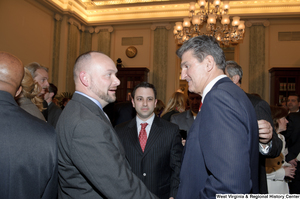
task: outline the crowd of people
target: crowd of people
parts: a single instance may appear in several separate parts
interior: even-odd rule
[[[79,198],[174,199],[215,198],[217,194],[298,194],[300,190],[300,128],[299,95],[290,93],[285,107],[271,106],[258,96],[244,92],[241,88],[243,74],[242,67],[233,61],[225,61],[225,54],[214,37],[200,36],[187,40],[176,52],[181,61],[181,79],[187,80],[189,88],[187,99],[183,93],[175,92],[166,104],[157,98],[156,88],[149,82],[140,82],[132,91],[130,101],[110,107],[116,100],[116,92],[120,82],[116,75],[118,70],[112,59],[100,52],[87,52],[77,58],[73,69],[75,89],[72,99],[62,99],[63,107],[59,107],[55,97],[58,91],[56,86],[48,81],[48,69],[36,62],[25,65],[15,56],[6,52],[0,52],[0,122],[2,129],[0,133],[0,198],[10,199],[17,198],[31,199],[38,198],[56,199]]]

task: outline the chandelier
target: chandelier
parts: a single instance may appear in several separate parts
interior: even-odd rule
[[[203,35],[212,36],[216,38],[219,42],[221,46],[228,46],[236,44],[243,40],[245,30],[245,26],[244,21],[240,21],[240,17],[234,16],[230,27],[230,18],[228,14],[229,6],[229,1],[211,0],[206,0],[199,0],[198,3],[200,9],[196,10],[196,2],[190,2],[189,13],[189,17],[184,18],[182,22],[176,22],[174,28],[174,35],[179,45],[191,38],[196,36]]]

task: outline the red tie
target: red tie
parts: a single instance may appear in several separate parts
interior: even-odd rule
[[[146,145],[147,139],[147,133],[145,129],[148,124],[149,123],[141,123],[141,129],[139,135],[139,140],[143,153]]]
[[[202,102],[200,102],[199,111],[200,111],[202,106]]]

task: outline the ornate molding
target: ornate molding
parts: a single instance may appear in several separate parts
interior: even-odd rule
[[[81,30],[81,26],[82,27],[80,23],[76,20],[73,18],[69,18],[68,23],[71,23],[69,24],[77,26],[79,30]]]
[[[62,15],[58,14],[55,14],[54,16],[55,20],[59,21],[63,19]]]
[[[98,33],[102,30],[109,30],[107,31],[111,33],[112,31],[113,33],[113,27],[111,26],[99,26],[95,27],[95,33]]]
[[[268,20],[248,20],[250,21],[246,21],[246,27],[248,27],[248,28],[252,26],[253,25],[262,25],[266,27],[268,27],[270,25],[270,21]]]
[[[93,33],[95,32],[95,29],[92,27],[82,25],[81,27],[81,31],[84,31],[82,32],[86,31],[92,34]]]
[[[154,31],[155,30],[157,29],[155,28],[166,28],[168,30],[172,29],[171,28],[171,24],[167,23],[159,23],[151,25],[150,29]]]

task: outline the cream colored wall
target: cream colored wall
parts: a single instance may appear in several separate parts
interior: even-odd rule
[[[24,65],[35,61],[43,65],[51,70],[52,62],[53,24],[53,13],[44,7],[32,0],[0,0],[0,24],[1,29],[0,34],[0,51],[6,51],[20,58]]]
[[[10,52],[18,57],[26,64],[36,61],[50,68],[49,80],[51,83],[52,50],[54,21],[54,13],[40,4],[33,0],[2,0],[0,3],[0,22],[1,26],[0,37],[0,50]],[[117,58],[121,58],[125,67],[146,67],[150,69],[149,80],[152,84],[153,52],[153,44],[154,32],[151,28],[151,23],[146,24],[135,24],[113,25],[113,31],[111,34],[111,57],[115,63]],[[270,25],[266,27],[266,62],[265,71],[268,76],[268,70],[273,67],[300,67],[300,60],[299,56],[300,48],[300,42],[277,42],[278,32],[291,31],[300,31],[300,18],[296,19],[282,19],[280,20],[270,19]],[[168,33],[169,38],[168,45],[168,76],[166,95],[167,100],[179,87],[180,60],[176,56],[176,46],[171,28]],[[249,28],[246,28],[245,40],[236,48],[235,56],[235,60],[242,66],[244,73],[242,89],[248,92],[249,88]],[[57,85],[60,91],[63,92],[65,87],[65,75],[63,71],[66,61],[67,30],[68,26],[67,17],[63,15],[61,39],[61,55],[60,62],[59,85]],[[125,54],[126,46],[121,46],[121,38],[125,36],[131,37],[136,36],[144,36],[144,42],[142,46],[136,45],[138,52],[136,57],[132,59],[127,58]],[[94,33],[92,49],[97,51],[97,37]],[[269,77],[267,77],[265,86],[266,86],[267,97],[269,94]],[[174,24],[170,22],[172,28]]]

